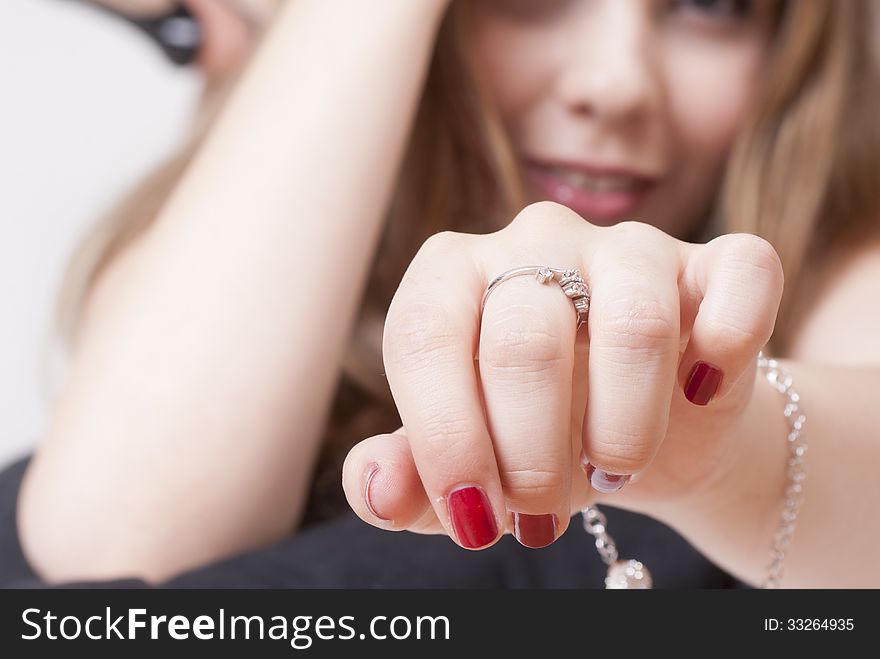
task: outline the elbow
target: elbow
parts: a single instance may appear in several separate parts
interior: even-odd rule
[[[115,518],[104,510],[96,510],[80,495],[46,479],[32,464],[24,478],[17,503],[17,523],[21,549],[32,570],[39,579],[49,584],[102,581],[129,578],[139,579],[154,584],[173,576],[175,569],[171,563],[147,552],[136,550],[135,543],[123,541],[126,534],[115,524],[109,521]]]
[[[185,497],[172,488],[163,489],[164,495],[153,497],[134,496],[143,489],[135,487],[126,490],[117,483],[96,483],[94,478],[74,479],[68,464],[63,479],[35,459],[25,475],[19,496],[17,513],[20,542],[25,557],[38,577],[51,584],[136,578],[151,584],[158,584],[182,573],[275,541],[291,531],[291,523],[284,518],[253,514],[230,515],[234,502],[219,496]]]

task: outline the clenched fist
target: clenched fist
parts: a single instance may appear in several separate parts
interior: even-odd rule
[[[649,225],[633,222],[598,228],[561,205],[542,203],[527,207],[506,228],[490,235],[438,234],[427,241],[406,272],[387,314],[383,349],[387,377],[404,426],[394,433],[367,438],[349,453],[342,478],[349,503],[363,520],[380,528],[449,534],[462,548],[483,549],[509,530],[524,546],[539,547],[552,543],[567,527],[571,514],[591,503],[606,501],[649,513],[656,507],[685,506],[724,482],[738,447],[738,424],[754,388],[756,356],[771,335],[784,286],[779,257],[767,241],[748,234],[723,235],[704,245],[682,242]],[[528,264],[580,270],[592,295],[588,320],[578,332],[574,306],[558,285],[541,285],[531,277],[516,277],[499,284],[480,311],[487,284],[505,271]]]

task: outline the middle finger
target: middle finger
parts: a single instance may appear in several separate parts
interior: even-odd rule
[[[678,281],[681,253],[674,239],[646,224],[627,222],[603,230],[602,248],[596,250],[590,265],[589,278],[591,289],[589,379],[589,395],[583,430],[584,449],[590,481],[595,489],[607,493],[620,489],[631,476],[644,470],[658,449],[666,433],[671,399],[676,380],[679,354],[680,312]]]
[[[479,368],[488,422],[510,518],[510,527],[519,542],[533,549],[549,545],[565,530],[569,517],[569,493],[571,481],[571,398],[576,324],[571,302],[554,280],[541,285],[531,273],[513,278],[499,284],[486,301],[482,317],[479,356]]]

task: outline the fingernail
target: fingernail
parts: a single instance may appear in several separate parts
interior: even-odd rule
[[[524,546],[535,549],[545,547],[553,543],[557,536],[558,520],[555,514],[529,514],[513,512],[514,537]]]
[[[498,532],[497,523],[489,500],[482,488],[475,486],[467,486],[451,491],[448,496],[448,509],[454,532],[460,544],[465,548],[474,549],[487,545],[496,539]]]
[[[591,464],[587,464],[585,472],[593,488],[602,493],[609,494],[619,491],[630,479],[630,475],[625,475],[613,474],[597,468]]]
[[[371,514],[381,521],[391,521],[390,519],[379,514],[374,507],[371,495],[371,490],[375,476],[379,473],[379,466],[373,462],[369,467],[365,478],[364,497],[366,505]]]
[[[722,374],[721,370],[703,361],[697,361],[691,369],[684,391],[685,395],[688,400],[694,404],[702,406],[708,404],[719,388],[722,378]]]

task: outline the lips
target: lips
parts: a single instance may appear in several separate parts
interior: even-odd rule
[[[576,164],[574,163],[526,161],[525,170],[527,179],[538,196],[567,206],[587,219],[598,224],[609,225],[631,218],[657,180],[620,169],[602,168]]]

